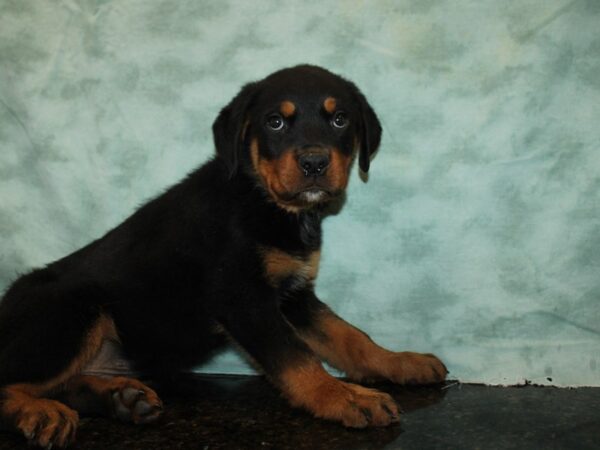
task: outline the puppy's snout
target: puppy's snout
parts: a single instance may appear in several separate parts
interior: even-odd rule
[[[300,168],[306,177],[313,176],[317,176],[324,175],[330,163],[330,159],[328,153],[318,152],[308,152],[299,156],[298,161]]]

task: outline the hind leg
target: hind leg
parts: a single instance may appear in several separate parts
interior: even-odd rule
[[[66,385],[64,391],[61,395],[61,400],[83,414],[96,414],[116,418],[125,422],[132,422],[136,424],[145,424],[154,422],[162,413],[162,402],[155,391],[136,379],[125,377],[104,377],[92,375],[76,375]]]
[[[0,421],[4,426],[21,433],[33,444],[43,446],[64,446],[73,441],[78,419],[76,412],[52,398],[70,378],[80,373],[85,366],[98,352],[104,340],[118,338],[112,319],[97,307],[102,293],[92,286],[81,284],[72,287],[60,282],[48,271],[42,270],[23,277],[14,284],[0,303]]]
[[[77,351],[73,350],[69,360],[64,361],[62,370],[56,371],[35,370],[40,361],[33,361],[27,368],[28,358],[18,359],[19,354],[6,351],[15,348],[5,347],[3,356],[10,355],[4,361],[11,364],[3,374],[9,381],[0,390],[0,420],[4,426],[23,434],[31,444],[49,448],[53,446],[63,447],[73,442],[78,421],[77,412],[53,398],[71,378],[78,374],[91,358],[98,353],[104,339],[117,337],[113,322],[108,316],[100,315],[90,328],[82,328],[82,334]],[[33,382],[20,382],[14,379],[19,373],[24,374],[19,378],[26,380],[36,380]],[[30,347],[24,348],[21,354],[30,354],[35,350]],[[37,351],[42,355],[45,347],[53,347],[51,342]]]

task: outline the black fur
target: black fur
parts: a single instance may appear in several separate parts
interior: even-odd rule
[[[366,173],[370,167],[370,161],[379,147],[381,136],[381,127],[378,118],[370,105],[369,105],[364,96],[357,88],[353,88],[360,107],[362,120],[360,126],[360,141],[361,145],[359,157],[359,166],[362,171]]]
[[[260,248],[275,248],[303,259],[321,246],[321,223],[327,202],[299,203],[294,211],[281,207],[259,181],[249,150],[251,138],[257,141],[265,161],[276,161],[289,145],[337,148],[350,162],[354,157],[354,143],[360,142],[359,158],[361,170],[368,171],[370,158],[379,145],[381,130],[376,115],[354,84],[315,66],[300,66],[275,73],[261,81],[249,84],[221,111],[213,126],[217,156],[160,196],[148,202],[115,229],[76,252],[19,278],[6,292],[0,306],[0,386],[18,383],[43,382],[59,375],[78,354],[87,332],[101,314],[110,316],[116,325],[125,355],[138,371],[158,378],[195,367],[231,339],[244,349],[272,379],[290,363],[311,353],[306,345],[296,334],[295,328],[309,327],[313,313],[324,307],[314,296],[312,283],[290,277],[274,287],[266,278]],[[286,97],[298,103],[300,122],[290,122],[288,135],[265,132],[264,113]],[[337,96],[350,118],[350,125],[341,131],[332,128],[328,118],[315,107],[328,95]],[[332,199],[344,193],[331,191]]]
[[[227,165],[231,177],[234,176],[237,170],[239,161],[244,150],[244,128],[246,124],[247,114],[258,87],[258,83],[251,83],[246,85],[226,107],[222,109],[213,125],[213,136],[217,153],[221,160]]]

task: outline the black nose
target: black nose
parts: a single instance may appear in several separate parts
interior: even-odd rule
[[[316,176],[323,175],[326,171],[328,167],[330,162],[328,154],[318,153],[308,153],[300,156],[298,160],[299,165],[305,176]]]

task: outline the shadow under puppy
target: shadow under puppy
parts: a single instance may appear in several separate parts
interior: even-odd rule
[[[273,73],[265,79],[245,86],[221,112],[213,125],[217,156],[160,196],[144,205],[115,229],[76,252],[16,280],[0,304],[0,414],[4,424],[22,433],[33,445],[61,447],[73,442],[80,412],[102,414],[137,423],[150,423],[160,416],[163,407],[157,393],[133,377],[140,374],[159,380],[197,365],[218,348],[233,342],[247,354],[291,403],[319,417],[340,422],[349,427],[384,426],[399,420],[398,407],[389,395],[332,377],[321,367],[322,359],[345,373],[351,380],[386,379],[398,383],[433,383],[445,380],[446,368],[434,355],[388,351],[375,344],[366,334],[342,320],[315,296],[314,284],[318,269],[322,234],[321,222],[329,206],[343,198],[353,160],[358,155],[360,168],[365,173],[380,142],[381,128],[375,113],[354,84],[317,66],[302,65]]]

